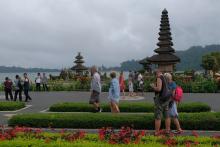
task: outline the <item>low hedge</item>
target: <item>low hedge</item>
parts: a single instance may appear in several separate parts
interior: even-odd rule
[[[25,107],[25,103],[23,102],[17,102],[11,101],[13,102],[7,101],[3,101],[5,102],[0,102],[0,111],[14,111]]]
[[[154,129],[154,113],[140,114],[127,114],[119,113],[121,114],[101,113],[68,113],[64,114],[58,113],[36,113],[34,114],[21,114],[13,116],[8,122],[9,126],[16,126],[39,127],[43,127],[48,128],[46,127],[61,128],[76,128],[95,129],[104,127],[108,127],[121,128],[121,126],[131,126],[135,129],[150,129],[150,130]],[[220,130],[220,112],[216,113],[208,112],[201,113],[181,113],[179,116],[180,121],[183,129],[192,130]]]
[[[79,103],[69,102],[65,102],[63,103],[59,103],[52,105],[49,109],[49,111],[56,112],[91,112],[93,111],[93,107],[87,103]],[[120,111],[123,112],[154,112],[154,106],[152,103],[142,102],[124,102],[120,103]],[[178,107],[178,111],[181,112],[207,112],[211,111],[211,107],[208,105],[204,103],[196,102],[192,103],[181,103]],[[101,106],[103,110],[103,112],[109,112],[111,111],[109,105],[110,104],[102,104]]]

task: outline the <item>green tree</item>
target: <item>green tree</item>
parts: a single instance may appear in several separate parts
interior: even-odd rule
[[[219,71],[220,67],[220,53],[218,52],[215,52],[207,54],[203,56],[202,57],[202,67],[207,71],[213,71],[215,73]]]

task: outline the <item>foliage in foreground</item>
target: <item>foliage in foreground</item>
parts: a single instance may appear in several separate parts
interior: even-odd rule
[[[46,127],[63,128],[85,128],[94,129],[111,126],[115,128],[119,128],[122,126],[131,126],[135,129],[145,129],[154,130],[154,113],[138,114],[122,114],[124,113],[119,114],[99,113],[100,114],[90,113],[65,113],[67,114],[59,113],[34,113],[32,114],[21,114],[13,116],[8,122],[9,126],[20,126],[37,127],[41,127],[48,128]],[[182,128],[188,130],[220,130],[220,112],[216,113],[208,112],[204,112],[202,113],[180,113],[179,118]]]
[[[65,102],[63,103],[59,103],[52,105],[49,109],[49,111],[56,112],[92,112],[94,108],[90,105],[87,103],[81,103],[69,102]],[[120,106],[120,111],[123,112],[154,112],[154,106],[152,103],[142,102],[121,102],[119,106]],[[178,111],[181,112],[207,112],[211,111],[211,107],[208,105],[204,103],[196,102],[192,102],[194,103],[180,103],[180,105],[178,105]],[[103,110],[103,112],[111,112],[109,105],[110,104],[101,104],[101,106]]]
[[[39,147],[46,146],[56,146],[54,147],[63,146],[72,146],[83,147],[87,146],[92,147],[109,147],[113,144],[117,147],[128,147],[137,146],[141,147],[148,146],[179,146],[216,146],[220,145],[220,136],[218,135],[213,136],[209,137],[199,137],[196,131],[192,131],[192,136],[176,136],[173,134],[168,135],[162,134],[157,137],[152,136],[146,131],[136,131],[131,128],[127,127],[123,127],[117,131],[111,128],[104,128],[100,129],[98,134],[87,134],[83,131],[67,131],[63,129],[59,131],[51,128],[50,133],[45,132],[41,129],[36,129],[24,127],[16,127],[14,128],[5,130],[3,127],[0,133],[0,146],[8,147],[14,146],[18,147],[41,146]]]
[[[20,102],[8,101],[4,101],[0,102],[0,111],[12,111],[20,109],[25,107],[25,103],[24,102]]]

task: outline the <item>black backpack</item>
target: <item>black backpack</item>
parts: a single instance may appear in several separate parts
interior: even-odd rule
[[[170,100],[172,96],[172,91],[169,89],[167,80],[166,79],[162,74],[160,77],[160,78],[162,81],[162,88],[159,96],[161,97],[159,97],[161,102],[166,102]]]

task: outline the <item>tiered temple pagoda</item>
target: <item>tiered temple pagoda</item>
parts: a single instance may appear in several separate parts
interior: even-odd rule
[[[82,57],[80,51],[77,56],[75,57],[76,61],[75,59],[74,63],[77,64],[70,69],[76,72],[75,73],[78,75],[83,75],[87,70],[88,72],[88,68],[83,65],[84,61],[83,59],[83,55]]]
[[[174,56],[175,51],[173,47],[172,49],[173,44],[170,29],[170,27],[168,15],[168,11],[165,9],[162,11],[160,29],[159,36],[157,46],[160,47],[154,50],[154,51],[156,54],[151,57],[147,58],[147,61],[153,64],[159,65],[158,66],[158,68],[163,72],[173,72],[174,68],[174,65],[179,62],[180,62],[180,58],[175,55]]]

